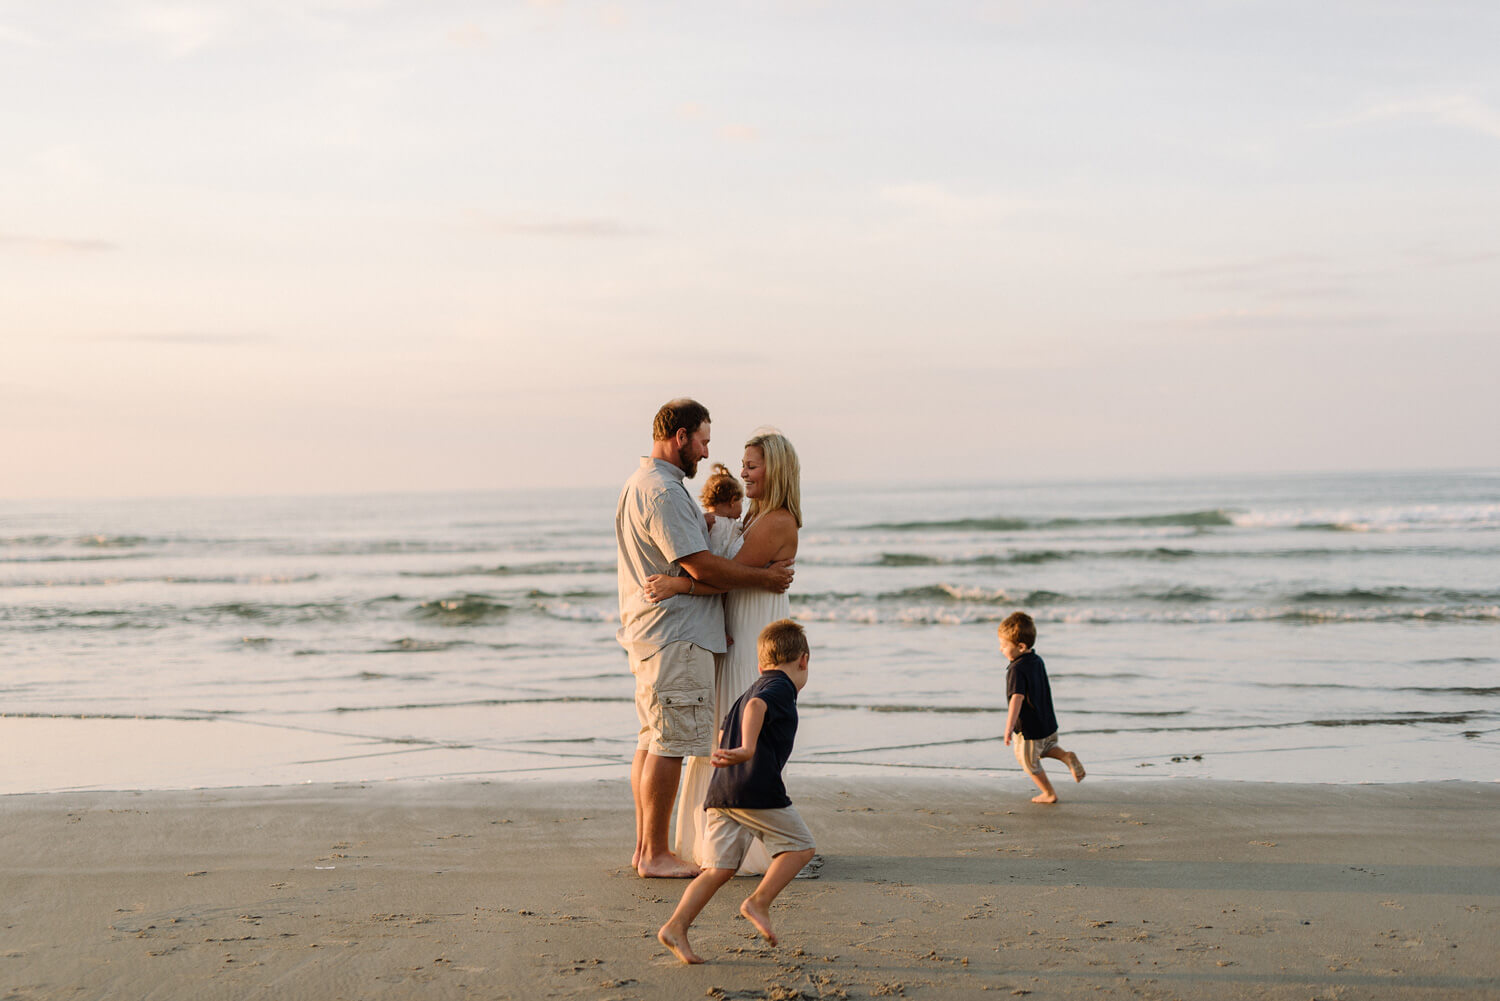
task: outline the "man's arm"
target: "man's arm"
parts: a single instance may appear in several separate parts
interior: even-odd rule
[[[678,563],[696,580],[721,590],[756,589],[777,593],[784,593],[791,584],[794,573],[791,560],[778,561],[765,567],[752,567],[714,555],[706,549],[678,559]]]
[[[1007,718],[1004,731],[1004,743],[1009,746],[1012,741],[1012,736],[1017,725],[1024,698],[1023,694],[1017,693],[1010,696]]]
[[[759,698],[751,698],[746,704],[742,715],[741,736],[741,746],[730,749],[715,749],[711,755],[711,764],[715,767],[724,767],[749,761],[754,755],[767,708],[766,702]]]

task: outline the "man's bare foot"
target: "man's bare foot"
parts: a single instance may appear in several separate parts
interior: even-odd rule
[[[1042,793],[1032,798],[1032,803],[1045,804],[1054,804],[1059,801],[1055,794],[1048,794]]]
[[[768,910],[758,904],[751,898],[747,898],[741,903],[740,910],[741,914],[754,925],[761,935],[769,944],[774,946],[778,944],[778,940],[770,925]]]
[[[658,940],[667,947],[685,964],[701,964],[705,961],[692,951],[685,930],[679,930],[669,923],[660,928],[658,934]]]
[[[1071,774],[1076,782],[1081,782],[1084,778],[1086,774],[1084,767],[1078,757],[1075,753],[1069,752],[1065,760]]]
[[[697,866],[682,860],[673,854],[667,853],[655,858],[649,863],[643,860],[636,867],[638,874],[644,878],[674,878],[689,879],[694,878],[701,873],[701,869]]]

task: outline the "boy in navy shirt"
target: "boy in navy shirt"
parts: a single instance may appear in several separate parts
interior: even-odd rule
[[[814,839],[787,796],[781,773],[790,755],[797,727],[796,697],[807,681],[810,651],[802,626],[787,618],[769,624],[758,636],[757,651],[760,676],[727,712],[711,762],[715,769],[704,804],[709,815],[705,840],[711,863],[690,883],[669,921],[660,928],[657,938],[687,964],[704,963],[689,945],[687,929],[715,893],[734,876],[754,838],[761,838],[773,859],[754,892],[740,905],[740,911],[772,946],[778,943],[769,921],[769,904],[814,857]]]
[[[1058,727],[1052,704],[1050,688],[1044,662],[1032,649],[1037,638],[1034,620],[1025,612],[1014,612],[998,628],[999,644],[1009,663],[1007,674],[1008,711],[1003,741],[1009,745],[1015,735],[1015,754],[1022,767],[1041,791],[1031,802],[1051,805],[1059,799],[1041,765],[1041,758],[1048,757],[1064,761],[1076,782],[1082,782],[1086,772],[1077,755],[1058,747]]]

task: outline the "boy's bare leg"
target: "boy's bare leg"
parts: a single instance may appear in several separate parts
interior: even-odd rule
[[[1068,768],[1075,782],[1081,782],[1087,773],[1077,755],[1058,747],[1054,747],[1045,752],[1044,757],[1050,757],[1062,761]]]
[[[735,875],[735,868],[710,868],[703,871],[689,884],[671,918],[658,930],[658,940],[667,947],[683,962],[689,964],[699,964],[705,961],[690,948],[687,931],[692,922],[717,891]]]
[[[761,935],[772,945],[779,943],[770,925],[769,907],[779,893],[788,885],[813,857],[814,849],[784,852],[775,856],[754,892],[741,903],[740,913],[754,925]]]
[[[641,817],[640,854],[636,869],[640,876],[651,878],[694,878],[702,871],[697,866],[684,861],[671,852],[667,844],[671,810],[676,796],[682,763],[681,757],[667,757],[647,752],[643,763],[637,807]]]
[[[1032,802],[1040,804],[1053,804],[1057,802],[1057,794],[1039,763],[1035,772],[1028,772],[1029,776],[1041,791],[1039,795],[1032,798]]]

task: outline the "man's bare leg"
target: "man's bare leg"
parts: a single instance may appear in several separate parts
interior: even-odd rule
[[[779,893],[788,885],[813,857],[814,849],[784,852],[775,856],[753,893],[742,902],[740,909],[741,914],[754,925],[761,935],[773,946],[779,942],[770,925],[769,907]]]
[[[1057,747],[1054,747],[1045,752],[1044,757],[1050,757],[1062,761],[1069,770],[1075,782],[1081,782],[1086,774],[1084,767],[1076,754]]]
[[[1057,795],[1047,776],[1039,764],[1035,772],[1028,772],[1029,776],[1041,791],[1039,795],[1032,798],[1032,802],[1040,804],[1053,804],[1057,802]]]
[[[671,918],[658,930],[658,940],[674,952],[682,962],[689,964],[699,964],[705,961],[691,949],[687,933],[691,924],[717,891],[735,875],[735,868],[709,868],[701,872],[686,889]]]
[[[681,757],[665,757],[648,752],[643,763],[638,804],[642,819],[641,854],[637,866],[639,876],[654,878],[694,878],[702,871],[696,866],[684,861],[671,852],[668,843],[671,810],[676,796],[682,763]]]
[[[631,787],[634,806],[636,835],[636,841],[631,866],[634,870],[639,868],[644,842],[644,815],[642,799],[642,782],[643,772],[648,752],[643,749],[637,749],[633,758],[631,772]]]

